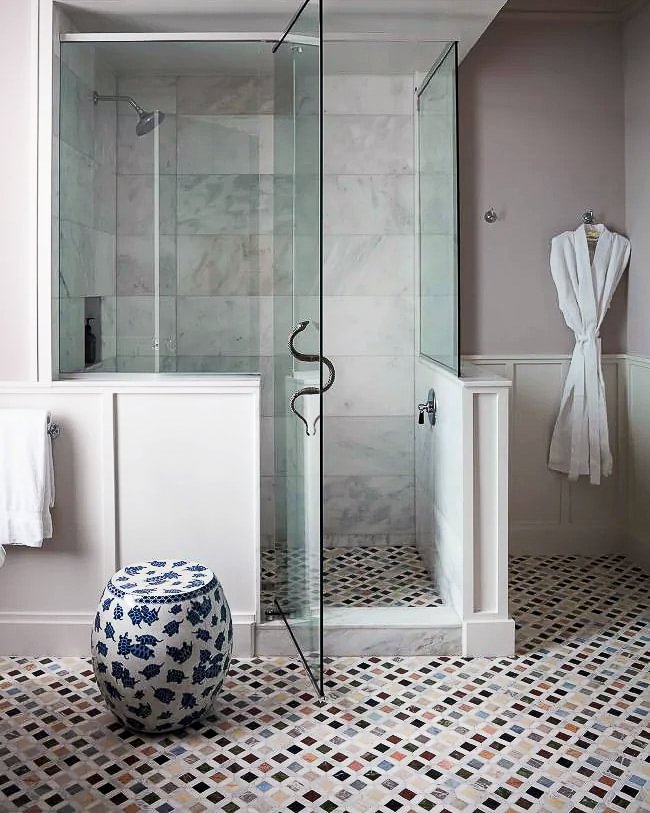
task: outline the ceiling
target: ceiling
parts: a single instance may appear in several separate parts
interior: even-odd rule
[[[106,33],[117,32],[273,32],[279,37],[300,5],[300,0],[182,0],[60,0],[59,4],[82,32]],[[504,4],[505,0],[323,0],[325,36],[338,34],[387,33],[407,40],[444,42],[458,40],[461,60],[476,42]],[[317,0],[311,0],[314,8]]]

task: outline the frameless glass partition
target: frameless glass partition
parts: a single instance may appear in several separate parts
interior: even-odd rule
[[[322,274],[321,251],[321,74],[320,3],[316,0],[304,3],[275,52],[275,93],[274,258],[276,287],[274,291],[274,379],[276,518],[275,549],[277,580],[275,600],[319,692],[323,689],[322,605],[321,454],[322,450],[321,295]]]
[[[55,200],[54,312],[58,320],[58,373],[151,373],[180,372],[257,373],[272,356],[271,326],[273,199],[273,59],[270,42],[195,41],[63,41],[60,60],[55,66],[57,137],[54,154],[58,161]]]
[[[417,104],[419,211],[420,353],[445,366],[460,376],[459,345],[459,283],[457,125],[457,43],[451,43],[418,87]]]

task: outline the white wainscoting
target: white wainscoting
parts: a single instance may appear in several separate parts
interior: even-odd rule
[[[650,357],[628,355],[626,359],[627,379],[627,407],[628,411],[627,432],[627,476],[626,493],[627,535],[628,556],[650,573]]]
[[[102,588],[115,570],[128,562],[163,556],[197,558],[213,568],[222,583],[233,614],[236,653],[244,657],[253,653],[254,624],[258,610],[259,532],[259,380],[255,377],[207,376],[201,379],[170,377],[158,382],[84,381],[47,384],[0,386],[0,407],[38,407],[48,409],[62,430],[54,445],[56,500],[54,511],[54,538],[39,549],[8,546],[6,563],[0,570],[0,651],[4,654],[88,655],[90,626]]]
[[[416,391],[425,395],[432,386],[439,406],[436,427],[418,426],[416,438],[416,512],[418,549],[431,571],[437,574],[440,592],[462,621],[462,650],[464,655],[512,655],[514,651],[514,623],[508,613],[508,396],[511,382],[493,372],[464,365],[461,379],[421,357],[416,364]]]
[[[569,355],[525,356],[469,356],[469,361],[512,379],[510,451],[510,552],[514,554],[551,554],[598,555],[625,552],[637,559],[630,548],[631,503],[635,508],[636,537],[650,538],[650,515],[646,506],[648,490],[650,484],[650,362],[646,359],[622,355],[603,356],[611,447],[614,458],[614,473],[599,486],[591,486],[585,477],[572,484],[565,476],[548,469],[547,462],[550,440],[570,359]],[[635,488],[627,484],[631,478],[637,484]],[[636,460],[633,451],[636,446],[640,451]]]

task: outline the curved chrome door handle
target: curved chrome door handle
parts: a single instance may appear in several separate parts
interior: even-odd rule
[[[306,329],[310,322],[307,320],[298,323],[291,332],[288,341],[288,347],[292,356],[299,361],[308,362],[317,362],[321,361],[328,368],[328,379],[321,389],[320,387],[310,386],[303,387],[292,395],[290,401],[290,409],[305,425],[307,436],[310,436],[310,430],[308,422],[305,418],[295,407],[295,403],[298,398],[307,395],[318,395],[327,392],[334,383],[336,375],[333,363],[325,356],[321,356],[317,354],[309,354],[303,353],[295,348],[294,341],[297,335]],[[316,435],[316,424],[320,416],[315,419],[313,434]]]

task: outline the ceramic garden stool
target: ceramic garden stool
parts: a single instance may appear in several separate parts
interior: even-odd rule
[[[110,709],[125,727],[138,731],[158,733],[184,728],[207,712],[223,684],[230,664],[233,638],[231,613],[220,583],[211,570],[195,562],[180,560],[156,560],[124,567],[110,579],[100,601],[91,638],[93,666],[99,688]]]

